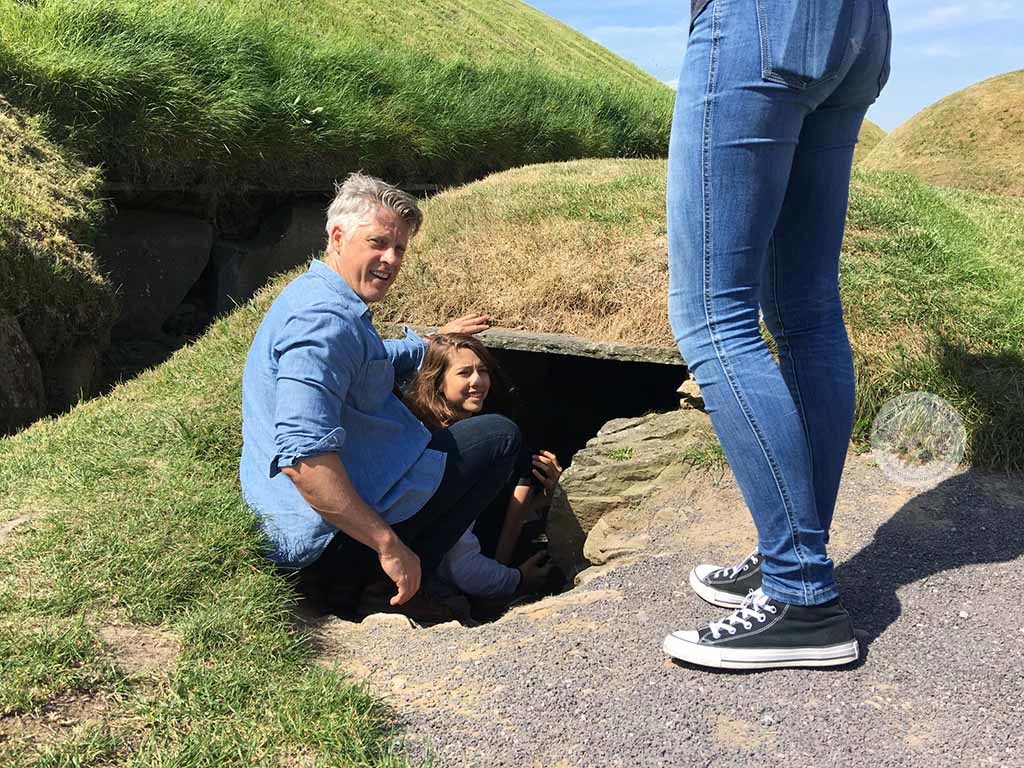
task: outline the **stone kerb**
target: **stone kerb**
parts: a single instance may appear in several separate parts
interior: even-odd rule
[[[8,433],[44,415],[46,408],[46,397],[42,372],[38,361],[17,320],[5,315],[0,315],[0,381],[3,385],[0,389],[0,435]]]
[[[642,511],[643,502],[668,486],[683,484],[694,468],[690,455],[694,451],[705,450],[713,432],[708,415],[696,409],[682,409],[666,413],[655,413],[636,418],[611,420],[574,457],[571,465],[563,475],[551,507],[548,524],[549,549],[553,560],[569,574],[574,575],[589,565],[596,565],[640,550],[647,542],[647,531],[651,522]]]
[[[675,348],[626,344],[618,342],[599,341],[576,335],[515,330],[506,328],[492,327],[478,335],[487,348],[598,359],[626,362],[653,363],[683,367],[685,363]],[[385,337],[398,337],[402,335],[403,323],[382,323],[380,330]],[[437,332],[438,326],[410,325],[408,326],[422,336]]]
[[[213,274],[214,312],[220,314],[249,299],[275,275],[289,270],[307,262],[322,251],[326,241],[324,209],[317,203],[297,203],[282,208],[262,222],[258,236],[247,241],[218,240],[214,245],[211,258]]]

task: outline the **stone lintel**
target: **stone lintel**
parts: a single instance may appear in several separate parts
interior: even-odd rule
[[[528,332],[494,327],[479,334],[481,340],[489,349],[502,349],[631,362],[655,363],[683,367],[684,363],[676,349],[672,348],[624,344],[619,342],[598,341],[575,335]],[[402,335],[402,324],[389,323],[380,325],[383,336],[397,337]],[[416,333],[424,335],[436,332],[437,326],[423,326],[409,325]]]

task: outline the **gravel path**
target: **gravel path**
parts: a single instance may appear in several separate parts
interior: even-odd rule
[[[860,634],[863,660],[844,670],[777,670],[758,673],[708,672],[670,662],[659,648],[669,630],[691,627],[726,614],[691,594],[685,578],[692,564],[712,556],[727,564],[746,555],[754,531],[731,476],[705,488],[668,490],[650,502],[652,549],[561,596],[518,609],[494,624],[470,629],[451,625],[415,630],[401,617],[372,617],[359,626],[331,620],[318,629],[323,661],[352,671],[395,706],[416,749],[432,754],[437,766],[742,766],[774,762],[796,766],[1024,766],[1024,601],[1014,577],[1024,562],[1024,477],[965,471],[930,491],[917,493],[888,481],[867,457],[850,457],[838,505],[832,547],[845,600]]]

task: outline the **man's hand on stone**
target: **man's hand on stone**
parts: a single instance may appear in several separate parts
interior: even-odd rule
[[[476,334],[491,327],[492,319],[491,315],[480,313],[471,313],[456,319],[451,320],[442,327],[438,329],[437,333],[444,334],[449,334],[453,333],[462,334]]]
[[[396,537],[393,543],[379,552],[379,560],[382,568],[386,574],[395,584],[398,590],[397,594],[390,599],[390,604],[394,606],[401,605],[413,597],[419,589],[421,578],[421,569],[419,557],[400,540]]]

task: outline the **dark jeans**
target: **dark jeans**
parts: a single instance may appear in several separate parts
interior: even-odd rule
[[[489,505],[480,513],[474,526],[474,533],[478,538],[481,548],[481,553],[487,557],[494,558],[501,532],[503,528],[510,500],[517,485],[533,485],[536,491],[540,489],[540,484],[531,474],[533,452],[522,446],[515,461],[512,474]]]
[[[424,581],[435,571],[446,553],[489,505],[510,480],[520,452],[521,438],[516,424],[501,415],[485,414],[461,421],[435,434],[428,447],[446,453],[445,471],[440,486],[424,507],[410,518],[392,526],[397,536],[419,556]],[[303,588],[336,612],[349,613],[362,588],[372,580],[386,577],[373,550],[339,531],[318,560],[300,572],[300,581]]]

